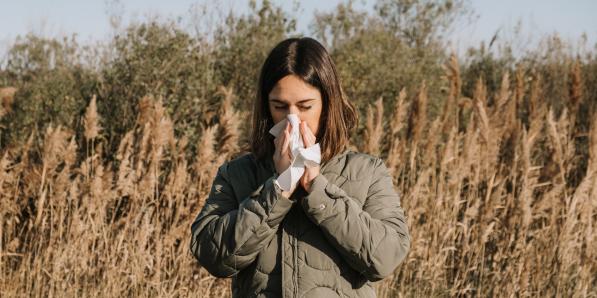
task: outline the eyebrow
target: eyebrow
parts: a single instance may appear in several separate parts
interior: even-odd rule
[[[308,102],[316,100],[312,98],[308,98],[310,99],[306,99],[298,101],[299,104],[307,103]],[[270,101],[277,103],[286,104],[287,104],[287,103],[279,99],[273,98],[275,99],[270,99]]]

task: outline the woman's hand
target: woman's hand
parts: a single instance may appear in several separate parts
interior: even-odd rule
[[[319,175],[320,171],[320,167],[319,165],[312,167],[305,165],[305,171],[303,175],[300,180],[301,185],[307,192],[311,193],[311,186],[313,179]],[[303,121],[300,125],[300,132],[302,136],[303,142],[306,148],[310,147],[316,143],[316,137],[312,132],[307,125],[307,123]]]
[[[287,122],[286,128],[284,129],[283,133],[276,137],[274,141],[275,145],[275,150],[273,158],[274,163],[276,172],[280,174],[290,166],[292,161],[291,152],[289,144],[291,128],[290,122]],[[287,198],[289,198],[296,188],[295,184],[290,191],[282,191],[282,194]]]

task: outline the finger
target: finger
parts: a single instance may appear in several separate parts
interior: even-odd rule
[[[282,130],[281,133],[277,134],[279,135],[274,138],[275,142],[276,147],[280,148],[283,143],[284,139],[284,134]]]
[[[287,132],[289,132],[288,129],[289,124],[287,121],[287,123],[283,130],[280,132],[279,137],[281,140],[280,139],[281,151],[283,151],[283,147],[285,147],[284,144],[286,140],[288,140],[290,134]]]
[[[307,136],[310,140],[312,145],[316,143],[316,137],[310,128],[306,125]]]
[[[312,139],[311,137],[310,130],[306,122],[303,122],[301,126],[301,132],[305,146],[305,147],[309,147],[313,145],[314,143],[313,137]]]
[[[316,141],[314,137],[311,135],[313,134],[307,133],[307,137],[309,140],[310,146],[311,146],[315,145]]]
[[[290,138],[290,136],[289,132],[285,131],[284,132],[283,137],[284,135],[284,141],[283,139],[282,145],[280,149],[280,152],[283,153],[285,153],[290,150],[288,150]]]
[[[285,134],[286,130],[287,132],[288,122],[285,127],[282,131],[280,131],[279,135],[275,138],[277,142],[276,145],[281,146],[284,142]]]
[[[301,122],[299,128],[300,128],[299,131],[305,147],[309,147],[308,141],[306,137],[305,130],[305,122]]]
[[[280,151],[281,143],[281,137],[276,137],[274,141],[275,145],[274,156],[278,157],[280,155],[281,149]]]
[[[311,132],[307,133],[309,134],[308,138],[309,138],[312,145],[314,145],[316,142],[316,138]]]

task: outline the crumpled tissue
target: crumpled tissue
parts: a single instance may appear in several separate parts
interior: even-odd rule
[[[290,191],[304,173],[306,165],[311,167],[319,165],[321,161],[321,151],[319,143],[317,143],[307,148],[306,149],[300,133],[299,118],[296,114],[289,114],[286,119],[284,119],[273,126],[269,132],[276,137],[281,133],[282,133],[288,121],[290,122],[291,128],[289,144],[289,148],[292,156],[291,165],[278,176],[277,181],[281,188],[286,191]]]

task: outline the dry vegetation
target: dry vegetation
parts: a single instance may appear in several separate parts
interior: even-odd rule
[[[584,132],[575,122],[578,107],[583,100],[582,78],[577,64],[572,70],[566,108],[558,114],[543,99],[541,78],[523,70],[504,76],[498,94],[488,94],[482,80],[478,81],[473,98],[462,97],[458,62],[453,57],[445,68],[449,89],[441,115],[432,120],[427,117],[428,96],[425,82],[418,90],[402,90],[396,99],[391,119],[383,119],[383,99],[370,108],[362,141],[352,145],[363,151],[384,157],[395,178],[395,184],[407,213],[413,246],[407,259],[394,275],[379,284],[380,296],[560,296],[597,297],[597,247],[595,240],[597,201],[597,115],[593,114],[591,129]],[[0,296],[68,296],[186,296],[215,297],[229,295],[229,280],[216,279],[200,268],[189,253],[190,225],[207,194],[217,166],[246,147],[240,143],[238,115],[231,105],[232,91],[222,88],[220,92],[226,100],[221,107],[219,121],[202,132],[197,156],[186,156],[187,139],[174,137],[172,122],[160,101],[147,97],[141,99],[135,128],[123,136],[115,158],[107,158],[103,152],[102,117],[97,113],[95,97],[91,100],[83,118],[86,149],[78,148],[74,131],[60,126],[50,126],[41,136],[43,146],[36,146],[34,133],[23,147],[7,147],[0,155]],[[582,173],[579,183],[572,182],[572,174],[580,168]],[[577,150],[584,143],[588,152]]]

